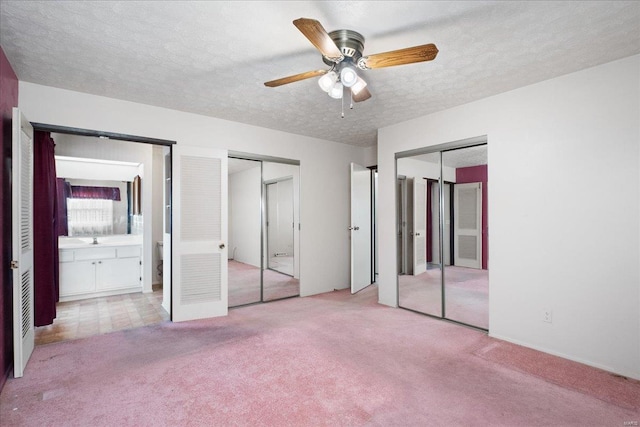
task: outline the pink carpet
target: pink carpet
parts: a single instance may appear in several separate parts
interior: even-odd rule
[[[445,284],[446,318],[458,321],[485,329],[489,329],[489,294],[488,271],[484,270],[452,266],[445,266]],[[399,300],[400,306],[424,313],[438,316],[442,316],[441,299],[441,274],[439,269],[433,269],[416,276],[408,275],[399,275]]]
[[[353,296],[345,291],[238,308],[224,318],[173,324],[169,323],[36,347],[23,379],[9,379],[0,397],[0,418],[2,425],[39,426],[411,426],[489,425],[494,426],[622,426],[624,422],[640,420],[640,382],[625,379],[624,397],[620,391],[620,379],[599,370],[532,351],[511,351],[511,346],[470,329],[406,311],[378,305],[375,285]]]
[[[260,268],[233,260],[228,260],[229,307],[233,307],[251,303],[260,302]],[[264,270],[263,278],[264,282],[264,301],[269,301],[299,295],[299,281],[293,277],[270,270]]]

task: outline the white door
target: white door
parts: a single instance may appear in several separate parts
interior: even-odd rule
[[[173,160],[173,211],[172,304],[172,321],[182,321],[226,315],[228,311],[227,254],[227,203],[228,199],[227,176],[227,150],[175,146]]]
[[[25,367],[34,348],[34,308],[33,297],[34,293],[33,266],[33,128],[18,109],[14,107],[13,112],[12,168],[12,250],[13,294],[14,378],[22,377]]]
[[[351,212],[350,216],[351,252],[351,292],[356,293],[371,284],[371,174],[369,169],[355,163],[351,163],[350,167],[351,173]]]
[[[454,190],[454,263],[458,266],[474,268],[478,269],[482,268],[482,226],[481,218],[482,206],[482,183],[455,184]]]
[[[426,272],[426,231],[427,227],[426,202],[426,179],[416,178],[414,182],[413,191],[413,274],[416,275]]]

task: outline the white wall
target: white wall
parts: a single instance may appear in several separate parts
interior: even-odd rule
[[[56,173],[58,177],[99,180],[124,181],[132,182],[138,172],[138,164],[134,163],[114,162],[101,162],[94,159],[85,159],[74,157],[56,156]],[[59,134],[54,136],[56,143],[56,152],[64,151],[64,137]]]
[[[550,80],[379,130],[378,159],[380,186],[380,260],[379,299],[384,304],[396,306],[394,190],[394,153],[402,151],[484,135],[488,137],[488,170],[491,189],[488,195],[490,252],[490,335],[576,360],[627,376],[640,378],[640,178],[639,174],[640,156],[640,55],[628,58]],[[553,324],[541,321],[544,306],[553,309]]]
[[[377,164],[377,144],[376,146],[368,147],[364,148],[364,159],[363,166],[369,167],[370,166],[376,166]]]
[[[302,297],[349,286],[348,206],[349,194],[349,162],[365,162],[362,148],[189,113],[44,86],[21,81],[19,85],[19,105],[28,119],[35,122],[172,140],[177,141],[178,145],[212,147],[254,154],[300,160],[300,221],[302,229],[300,236],[300,280]]]
[[[255,167],[229,175],[228,185],[229,189],[229,256],[233,256],[235,260],[244,263],[260,268],[261,218],[261,190],[262,184],[260,163],[255,162]]]

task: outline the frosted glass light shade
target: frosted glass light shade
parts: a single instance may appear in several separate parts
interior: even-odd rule
[[[343,84],[338,82],[334,85],[332,89],[328,92],[329,96],[335,99],[341,99],[343,95]]]
[[[334,86],[337,80],[337,74],[333,71],[330,72],[322,76],[318,81],[320,88],[324,91],[328,93]]]
[[[340,80],[345,87],[350,87],[354,85],[357,81],[358,80],[358,76],[356,72],[353,68],[346,66],[341,70],[340,75]]]

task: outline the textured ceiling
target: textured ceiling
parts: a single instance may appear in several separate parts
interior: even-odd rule
[[[339,142],[363,146],[375,145],[379,128],[585,68],[640,53],[640,2],[592,1],[511,2],[381,1],[372,2],[332,1],[251,2],[127,1],[0,1],[0,43],[20,80],[196,113]],[[276,88],[265,88],[264,81],[325,67],[318,52],[291,22],[300,17],[319,19],[327,31],[345,28],[361,32],[366,38],[364,55],[434,42],[440,51],[435,61],[362,72],[374,97],[346,111],[346,118],[340,119],[340,101],[329,98],[318,86],[315,78]]]

